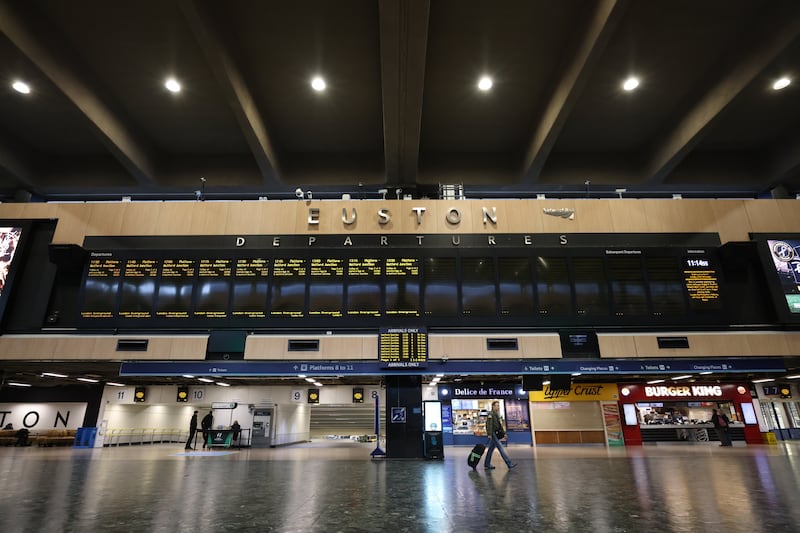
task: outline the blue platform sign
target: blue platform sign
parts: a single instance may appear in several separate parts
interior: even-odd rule
[[[189,361],[160,362],[146,361],[122,362],[120,369],[120,376],[180,376],[186,374],[204,376],[295,376],[299,374],[365,376],[396,374],[416,375],[422,373],[453,375],[517,375],[526,373],[549,374],[619,375],[644,373],[665,375],[692,372],[736,373],[747,372],[782,372],[786,370],[783,358],[752,358],[688,359],[668,359],[560,360],[456,360],[443,361],[429,359],[427,369],[411,368],[400,368],[386,369],[377,361],[340,361],[336,362],[298,361]]]

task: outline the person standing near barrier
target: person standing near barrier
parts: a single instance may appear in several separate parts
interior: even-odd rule
[[[208,444],[208,437],[210,433],[211,429],[213,425],[213,416],[212,411],[208,411],[210,412],[202,419],[201,424],[201,428],[203,436],[203,448],[206,448]]]
[[[191,418],[190,422],[189,435],[186,443],[185,448],[189,450],[193,449],[192,445],[197,429],[197,421],[198,411],[195,410]]]
[[[499,413],[499,401],[493,401],[491,405],[491,409],[488,414],[486,422],[486,431],[490,442],[484,464],[484,468],[488,470],[496,468],[491,465],[491,459],[495,448],[497,448],[501,456],[509,469],[516,467],[516,463],[512,463],[505,450],[500,442],[500,438],[505,437],[505,431]],[[498,432],[502,433],[501,437],[498,437]]]

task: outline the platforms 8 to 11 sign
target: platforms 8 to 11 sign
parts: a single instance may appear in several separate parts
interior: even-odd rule
[[[381,328],[379,332],[379,363],[382,368],[424,368],[427,364],[428,347],[427,338],[427,330],[423,328]]]

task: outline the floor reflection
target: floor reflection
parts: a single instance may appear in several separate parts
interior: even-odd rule
[[[797,461],[800,444],[723,448],[712,446],[660,446],[624,449],[561,447],[509,447],[510,456],[520,465],[515,469],[472,470],[465,464],[469,448],[446,447],[444,461],[370,459],[370,445],[328,448],[322,442],[299,446],[262,450],[244,450],[224,456],[179,455],[180,450],[168,445],[97,450],[0,448],[0,531],[88,531],[92,530],[195,531],[403,531],[721,531],[798,530],[800,510],[794,503],[800,479]]]

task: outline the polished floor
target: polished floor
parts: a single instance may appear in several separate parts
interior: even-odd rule
[[[369,453],[376,445],[344,441],[326,441],[273,449],[234,450],[230,453],[185,452],[180,445],[140,446],[91,450],[65,448],[0,448],[0,532],[187,531],[340,532],[539,532],[717,532],[800,531],[800,443],[726,448],[715,445],[671,445],[630,448],[509,446],[509,453],[519,466],[510,472],[496,456],[496,470],[470,470],[465,463],[470,448],[446,447],[444,461],[404,460],[371,460]]]

